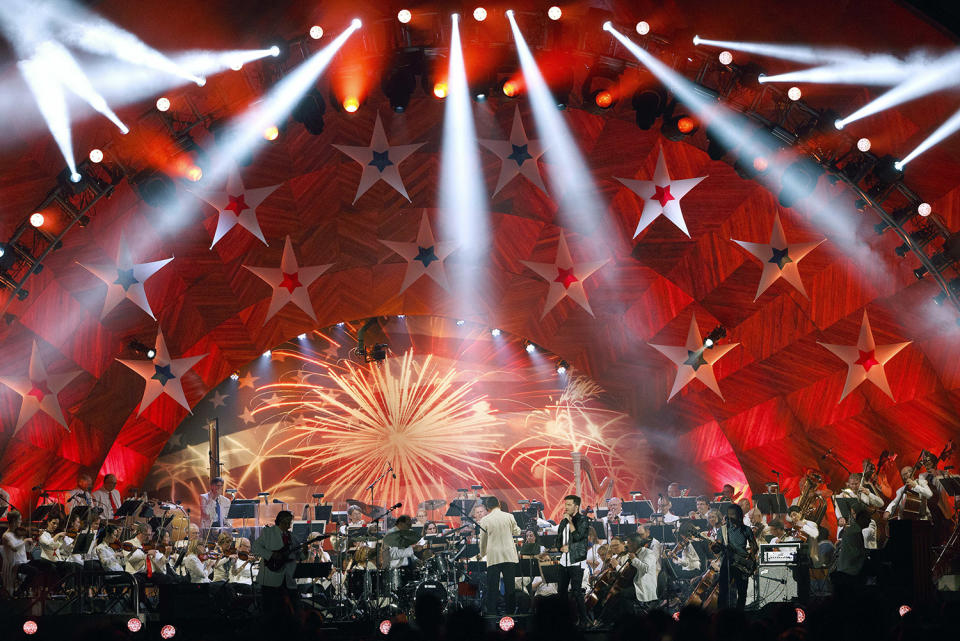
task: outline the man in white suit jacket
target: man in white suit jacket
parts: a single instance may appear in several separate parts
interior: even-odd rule
[[[253,554],[261,558],[260,569],[257,575],[257,583],[262,587],[262,601],[263,613],[266,621],[283,626],[292,622],[299,608],[299,595],[298,588],[294,575],[298,562],[306,557],[306,552],[291,532],[293,515],[290,511],[284,510],[277,514],[274,526],[264,527],[259,538],[251,545]],[[266,563],[276,552],[287,559],[280,571],[274,571],[268,568]]]
[[[488,513],[478,522],[481,528],[480,537],[480,556],[486,558],[487,566],[487,582],[485,600],[486,615],[495,615],[501,575],[503,579],[506,605],[506,614],[513,614],[515,609],[515,585],[516,565],[519,561],[516,545],[513,537],[520,536],[521,531],[512,514],[504,512],[500,509],[499,500],[495,497],[487,497],[484,502]]]

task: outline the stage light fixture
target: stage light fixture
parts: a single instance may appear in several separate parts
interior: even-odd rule
[[[263,135],[264,139],[268,141],[273,141],[277,139],[279,135],[279,128],[274,125],[268,127],[264,130]]]
[[[400,320],[404,320],[405,318],[405,314],[400,314],[396,317]]]
[[[379,632],[386,637],[389,634],[392,627],[392,622],[388,619],[384,619],[386,620],[381,621],[378,627]]]
[[[309,33],[310,37],[315,40],[319,40],[323,37],[324,31],[322,27],[318,25],[315,25],[310,28]]]
[[[594,104],[601,109],[608,109],[613,105],[615,101],[611,92],[606,90],[602,90],[594,93]]]
[[[787,208],[792,207],[799,201],[811,195],[814,191],[822,171],[818,165],[808,159],[802,158],[787,167],[782,176],[782,187],[778,198],[780,205]]]
[[[352,113],[356,112],[359,108],[360,103],[358,98],[350,96],[343,100],[342,106],[345,112]]]
[[[643,35],[647,35],[650,31],[650,25],[645,21],[639,21],[636,25],[635,29],[638,34],[642,36]]]
[[[196,165],[190,165],[186,170],[185,177],[192,182],[198,182],[202,179],[203,175],[202,168]]]
[[[433,90],[433,94],[436,98],[441,99],[446,98],[448,91],[448,84],[444,81],[438,81],[434,83]]]
[[[863,137],[857,141],[857,149],[864,153],[870,151],[871,147],[871,142],[869,138]]]
[[[667,139],[675,142],[693,134],[698,130],[699,125],[696,119],[686,114],[680,114],[664,120],[661,129],[662,135]]]
[[[562,375],[566,374],[569,368],[569,364],[566,360],[562,360],[558,362],[556,370],[558,375]]]
[[[156,102],[156,108],[161,112],[165,112],[169,110],[171,105],[170,100],[165,97],[160,97]]]
[[[482,7],[476,7],[473,12],[473,17],[476,21],[480,22],[484,21],[487,17],[487,11]]]
[[[142,621],[138,618],[132,618],[127,621],[127,627],[129,631],[135,633],[141,630],[142,626]]]
[[[304,94],[304,95],[292,110],[291,116],[293,120],[304,125],[305,129],[313,135],[320,135],[324,129],[324,116],[326,109],[326,103],[320,91],[314,88]]]
[[[234,381],[235,381],[239,380],[240,376],[238,372],[235,371],[230,374],[230,379]]]
[[[93,148],[89,153],[89,160],[93,163],[99,163],[103,160],[104,156],[102,150],[97,148]]]
[[[664,113],[667,103],[667,91],[660,85],[638,89],[634,94],[632,100],[632,106],[636,113],[636,120],[637,126],[641,129],[646,130],[650,129],[659,117]]]
[[[555,21],[559,20],[562,16],[562,9],[558,6],[554,5],[548,9],[547,14],[549,19]]]
[[[933,302],[939,306],[943,304],[946,300],[947,296],[946,292],[942,291],[933,297]]]
[[[264,352],[263,352],[261,356],[264,357],[270,357],[272,354],[272,350],[269,349]]]
[[[356,29],[358,29],[363,26],[362,25],[362,21],[358,18],[354,18],[351,22],[351,26]]]
[[[176,629],[173,625],[167,624],[161,628],[160,634],[163,639],[168,640],[173,638],[176,634]]]
[[[462,319],[458,319],[456,322],[457,327],[458,326],[462,326],[464,325],[466,321]]]
[[[536,351],[536,347],[533,343],[529,342],[528,341],[524,349],[528,352],[526,353],[532,354]]]
[[[500,90],[503,95],[509,98],[517,97],[522,92],[522,86],[520,80],[509,79],[505,79],[500,87]]]
[[[345,326],[345,323],[341,321],[337,323],[337,327],[341,328]]]
[[[913,274],[918,280],[922,280],[928,272],[927,268],[922,265],[921,266],[913,270]]]
[[[491,335],[494,337],[499,337],[501,334],[501,330],[498,328],[495,328],[491,329]]]
[[[298,339],[300,340],[304,340],[307,338],[307,334],[306,333],[302,333],[298,335]]]
[[[139,354],[140,354],[151,360],[153,360],[156,356],[156,351],[154,347],[149,346],[138,340],[131,340],[128,344],[128,348]]]
[[[802,92],[799,87],[793,86],[788,89],[787,94],[789,99],[793,101],[798,101],[802,96]]]
[[[409,23],[411,21],[412,15],[410,11],[406,9],[402,9],[397,13],[397,18],[400,23],[405,24]]]
[[[23,632],[27,635],[33,635],[38,631],[38,626],[36,622],[32,620],[28,620],[22,625]]]
[[[391,107],[395,113],[403,113],[408,107],[411,96],[416,87],[416,80],[414,70],[409,66],[405,65],[393,69],[381,80],[381,89],[388,98]]]
[[[45,222],[45,218],[43,214],[38,212],[36,212],[30,215],[29,222],[33,227],[38,228],[42,226]]]
[[[733,54],[729,51],[725,50],[718,53],[718,59],[721,65],[730,65],[733,61]]]
[[[932,212],[932,208],[930,204],[926,202],[921,202],[917,208],[917,212],[920,216],[925,217],[929,216]]]

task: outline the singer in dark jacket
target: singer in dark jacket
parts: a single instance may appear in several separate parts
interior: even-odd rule
[[[558,596],[565,601],[568,597],[568,588],[575,602],[580,619],[580,624],[585,626],[588,622],[583,591],[583,572],[585,572],[588,540],[589,519],[580,512],[581,498],[575,495],[567,495],[564,500],[564,515],[558,526],[557,543],[561,556],[559,562],[560,579],[558,587]]]

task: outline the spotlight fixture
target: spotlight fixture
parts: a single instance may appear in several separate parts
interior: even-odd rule
[[[433,94],[436,98],[441,99],[446,98],[448,91],[448,84],[444,81],[438,81],[434,83],[433,90]]]
[[[870,151],[871,147],[871,142],[869,138],[864,137],[857,140],[857,149],[864,153]]]
[[[238,372],[235,371],[230,374],[230,379],[234,381],[238,381],[240,377]]]
[[[692,117],[686,114],[679,114],[669,118],[665,118],[662,125],[661,130],[662,135],[667,139],[675,142],[693,134],[698,130],[699,126],[698,122]]]
[[[298,335],[298,339],[300,340],[304,340],[307,338],[307,334],[306,333],[302,333]]]
[[[500,86],[500,92],[505,96],[509,98],[517,97],[522,92],[522,82],[518,79],[508,78],[503,81]]]
[[[529,354],[533,354],[536,350],[536,346],[531,342],[527,342],[525,348],[525,349]]]
[[[718,58],[720,64],[727,66],[733,62],[733,54],[729,51],[724,50],[719,53]]]
[[[152,360],[156,357],[156,352],[155,348],[146,345],[138,340],[132,340],[128,343],[128,347],[135,352],[145,356],[147,359]]]
[[[465,320],[461,319],[459,319],[456,321],[456,325],[458,326],[462,326],[465,324]]]
[[[315,25],[310,28],[309,33],[310,37],[315,40],[319,40],[323,37],[324,31],[322,27],[318,25]]]
[[[403,65],[393,69],[386,74],[381,82],[381,89],[388,98],[391,108],[397,113],[404,113],[408,107],[411,96],[416,87],[416,80],[414,70],[411,66]]]
[[[781,206],[789,208],[794,206],[797,202],[811,195],[815,189],[818,181],[823,172],[818,165],[805,158],[801,158],[787,167],[782,176],[782,187],[778,199]]]
[[[165,97],[159,97],[156,102],[156,106],[157,110],[161,112],[165,112],[169,110],[171,106],[171,103],[169,99]]]
[[[269,41],[264,48],[268,50],[273,63],[279,65],[286,61],[290,53],[290,45],[284,38],[276,37]]]
[[[494,337],[499,337],[501,334],[501,330],[498,328],[495,328],[491,329],[491,335]]]
[[[350,97],[345,98],[342,104],[344,111],[351,113],[356,112],[359,108],[360,103],[357,97],[350,96]]]
[[[278,128],[276,125],[267,127],[264,131],[263,134],[264,139],[268,141],[273,141],[277,139],[280,133]]]
[[[93,163],[99,163],[103,160],[104,156],[102,150],[97,148],[93,148],[89,153],[89,160]]]
[[[720,339],[726,337],[728,331],[721,325],[719,325],[709,332],[704,341],[704,347],[708,349],[712,349]]]
[[[929,216],[932,212],[932,208],[930,204],[926,202],[921,202],[917,208],[917,212],[920,216],[925,217]]]
[[[307,92],[296,105],[293,110],[291,116],[293,120],[304,125],[305,129],[313,135],[320,135],[324,129],[324,121],[323,117],[326,110],[326,103],[320,91],[315,88]]]
[[[569,368],[569,364],[566,360],[561,360],[558,364],[556,370],[558,375],[562,375],[566,374]]]
[[[411,21],[412,15],[410,11],[406,9],[402,9],[397,13],[397,18],[400,23],[405,24],[409,23]]]
[[[270,357],[272,354],[272,350],[269,349],[262,353],[262,357]]]
[[[638,35],[647,35],[650,31],[650,25],[645,21],[639,21],[636,25],[635,29]]]
[[[487,11],[482,7],[478,7],[474,9],[474,10],[472,15],[476,21],[481,22],[485,20],[487,16]]]
[[[787,94],[788,98],[793,101],[798,101],[802,96],[802,92],[799,87],[793,86],[788,89]]]
[[[664,113],[668,100],[666,89],[660,84],[654,86],[638,89],[634,94],[632,100],[632,106],[636,113],[636,123],[639,128],[645,130],[650,129],[659,117]]]
[[[928,272],[927,268],[922,265],[917,268],[913,270],[913,274],[918,280],[922,280]]]
[[[613,94],[606,90],[598,91],[594,96],[594,102],[596,106],[602,109],[609,109],[614,103]]]
[[[556,21],[560,19],[562,15],[562,9],[558,6],[554,5],[549,8],[547,12],[548,18],[551,20]]]
[[[581,87],[581,96],[583,103],[604,110],[609,109],[615,105],[620,92],[620,78],[624,71],[624,65],[597,60],[590,68],[588,74]]]
[[[36,228],[40,227],[44,224],[45,218],[43,214],[39,212],[35,212],[29,217],[29,221],[32,226]]]

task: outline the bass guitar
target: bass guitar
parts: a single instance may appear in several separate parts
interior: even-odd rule
[[[294,553],[302,550],[313,543],[330,537],[333,534],[327,534],[313,533],[317,535],[310,537],[305,542],[293,546],[285,545],[272,553],[270,557],[264,560],[264,564],[270,571],[277,572],[282,571],[286,563],[290,561],[290,555]]]

